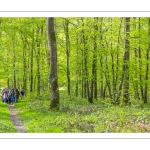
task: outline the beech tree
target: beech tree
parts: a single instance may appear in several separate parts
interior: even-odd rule
[[[130,33],[129,34],[130,30],[130,18],[125,18],[125,44],[124,42],[125,46],[125,50],[123,60],[123,74],[124,78],[123,79],[123,103],[128,104],[129,102],[129,67],[130,51],[130,43],[129,39]]]
[[[54,19],[53,17],[49,17],[47,20],[47,26],[48,40],[50,51],[50,84],[51,98],[50,109],[57,108],[55,109],[59,109],[59,91],[58,84],[57,67],[57,50],[56,39],[55,34],[54,23]]]

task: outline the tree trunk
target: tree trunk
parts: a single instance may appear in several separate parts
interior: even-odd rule
[[[145,83],[144,96],[144,103],[147,103],[148,97],[147,98],[148,90],[148,86],[149,72],[149,57],[150,47],[150,43],[148,39],[148,48],[146,52],[146,63],[147,61],[146,66],[146,70],[145,79]],[[149,27],[148,33],[148,37],[150,37],[150,17],[148,20],[148,29]]]
[[[123,63],[124,61],[123,68],[124,77],[123,86],[123,102],[125,105],[129,103],[129,63],[128,65],[129,61],[130,55],[129,51],[130,49],[129,43],[130,44],[129,38],[130,26],[130,18],[125,18],[125,49]]]
[[[47,26],[48,38],[48,42],[50,50],[50,83],[51,89],[50,87],[51,94],[51,98],[50,109],[59,109],[59,90],[58,83],[57,66],[57,51],[56,40],[54,26],[54,19],[53,17],[49,17],[47,20]]]
[[[110,22],[111,34],[110,47],[111,53],[111,57],[112,63],[111,61],[112,65],[111,63],[112,73],[112,94],[111,95],[113,96],[111,96],[113,100],[114,102],[116,98],[116,84],[115,79],[116,79],[115,75],[115,71],[114,58],[113,45],[113,35],[112,30],[113,32],[112,24],[113,26],[112,22],[112,18],[110,18]]]
[[[37,50],[36,54],[37,52],[36,56],[37,66],[37,96],[41,95],[40,94],[40,88],[41,84],[40,86],[41,82],[40,69],[40,49],[41,43],[39,42],[41,42],[39,38],[40,35],[42,35],[42,27],[37,26],[37,33],[36,38]]]
[[[23,77],[22,79],[23,81],[21,89],[22,87],[26,92],[27,88],[27,49],[29,48],[29,44],[26,36],[22,34],[21,33],[21,37],[23,44],[23,49],[22,53],[23,61]]]
[[[13,56],[13,88],[16,88],[16,60],[15,47],[15,43],[14,34],[12,38],[12,42]]]
[[[78,96],[79,92],[79,77],[80,73],[79,64],[79,57],[78,59],[79,55],[79,48],[78,44],[79,46],[78,40],[78,36],[77,34],[76,41],[77,48],[76,51],[76,63],[77,61],[76,66],[76,87],[75,92],[76,94],[74,95]]]
[[[67,71],[66,70],[67,74],[67,87],[68,95],[70,95],[70,46],[69,33],[68,29],[69,23],[67,19],[65,19],[64,27],[66,40],[66,59],[67,57],[66,61],[66,65]]]
[[[87,96],[88,100],[89,103],[93,103],[93,101],[90,91],[89,86],[88,71],[87,62],[88,64],[88,54],[87,41],[87,37],[85,37],[84,29],[83,30],[82,28],[83,45],[84,46],[83,50],[83,54],[84,58],[83,57],[84,66],[85,80],[84,87],[86,91],[84,92],[87,92]],[[83,26],[82,24],[83,28],[84,28],[84,22],[83,18],[81,18],[82,20]]]
[[[99,54],[100,66],[100,80],[101,78],[100,83],[100,98],[104,99],[105,97],[105,95],[104,92],[105,94],[104,89],[104,82],[103,67],[103,56],[100,52]],[[103,36],[102,32],[103,18],[100,18],[101,25],[100,26],[100,41],[101,45],[100,43],[100,49],[103,49],[104,48],[103,43]]]
[[[95,34],[93,38],[93,56],[92,71],[92,76],[91,91],[91,98],[97,99],[97,36],[98,26],[97,25],[98,19],[96,16],[94,19],[94,28]]]
[[[141,48],[140,43],[141,45],[141,40],[139,39],[138,53],[139,57],[139,68],[140,72],[139,75],[140,85],[141,99],[144,100],[144,91],[142,83],[143,78],[141,70],[142,70],[142,59]],[[139,38],[140,36],[141,28],[140,17],[139,19],[139,28],[138,26],[139,30]]]
[[[118,81],[119,71],[119,50],[120,38],[121,30],[123,19],[124,18],[120,18],[120,23],[119,27],[118,36],[116,50],[117,51],[116,58],[116,76],[115,83],[117,86],[117,82],[119,85]],[[119,104],[120,102],[120,98],[122,87],[123,77],[123,73],[120,80],[121,81],[120,85],[118,87],[118,91],[115,93],[113,93],[117,95],[116,96],[114,100],[115,105],[116,104]]]
[[[139,89],[139,87],[136,81],[134,81],[133,85],[134,83],[133,87],[134,86],[135,95],[135,99],[136,99],[140,100]],[[137,63],[138,65],[138,59],[137,61],[138,55],[138,50],[136,46],[134,49],[134,53],[135,61],[134,59],[136,65]],[[134,18],[134,23],[133,28],[136,32],[137,27],[136,26],[136,18]],[[135,73],[135,79],[139,78],[138,77],[138,74],[136,73],[136,69],[134,73]],[[136,41],[136,38],[135,39]]]
[[[32,36],[32,45],[30,53],[30,92],[34,91],[33,90],[33,54],[35,41],[34,38],[34,28],[33,30],[32,33],[33,31]]]

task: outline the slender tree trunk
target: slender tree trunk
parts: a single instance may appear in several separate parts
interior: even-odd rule
[[[110,99],[112,99],[111,85],[110,82],[109,70],[108,63],[108,56],[106,54],[106,67],[104,75],[105,75],[106,82],[107,88],[108,86],[108,91]]]
[[[83,44],[84,45],[83,52],[84,59],[83,62],[84,60],[84,65],[85,79],[85,85],[84,83],[85,88],[87,91],[88,102],[91,103],[93,103],[93,99],[92,99],[89,87],[88,71],[87,62],[88,64],[88,54],[87,41],[87,37],[85,37],[85,35],[84,30],[82,30]],[[84,29],[84,21],[82,17],[81,20],[82,19],[83,27]]]
[[[111,81],[110,72],[109,74],[110,70],[108,64],[109,66],[109,61],[108,63],[109,58],[107,54],[105,56],[105,66],[104,75],[106,80],[106,84],[108,88],[108,90],[109,98],[112,99],[112,93],[111,88],[111,84],[110,79]],[[108,49],[108,44],[106,40],[105,41],[107,46],[105,46],[105,49]]]
[[[83,57],[84,59],[83,48],[81,51],[82,57],[82,61],[81,59],[82,63],[81,61],[81,67],[82,73],[81,71],[82,77],[82,87],[81,92],[82,98],[86,98],[86,89],[84,85],[85,85],[85,76],[84,65],[84,61]],[[83,40],[83,39],[82,38],[82,40]]]
[[[13,56],[13,87],[16,88],[16,60],[15,47],[15,41],[14,34],[12,38],[12,42]]]
[[[40,69],[40,48],[41,44],[39,43],[42,41],[39,40],[39,36],[42,35],[42,27],[37,26],[37,38],[36,36],[37,50],[36,58],[37,64],[37,96],[41,95],[40,94],[40,87],[41,85],[40,86],[41,82]]]
[[[10,87],[10,81],[8,77],[7,79],[7,87],[11,88]]]
[[[27,68],[26,61],[26,54],[25,50],[27,49],[23,49],[23,83],[22,88],[25,89],[26,92],[26,82],[27,80],[26,75],[27,77],[26,68]]]
[[[47,26],[48,36],[48,40],[50,51],[50,80],[51,90],[50,88],[51,94],[51,98],[50,109],[57,108],[55,109],[59,109],[59,90],[58,83],[57,66],[57,51],[56,40],[54,26],[54,19],[53,17],[49,17],[47,20]]]
[[[23,62],[23,80],[22,87],[20,88],[23,88],[26,92],[27,88],[27,66],[28,68],[27,63],[27,49],[29,49],[29,44],[26,36],[22,34],[21,33],[21,37],[23,44],[23,48],[22,52]]]
[[[10,81],[9,74],[9,70],[10,69],[6,68],[7,76],[7,87],[10,88]],[[9,63],[9,59],[8,54],[7,52],[6,57],[7,63]]]
[[[64,26],[66,41],[66,59],[67,57],[66,61],[66,65],[67,71],[66,70],[67,74],[67,87],[68,95],[70,95],[70,45],[69,34],[69,30],[68,29],[69,23],[67,19],[65,19],[65,24],[64,22],[65,25]]]
[[[93,51],[93,56],[92,71],[92,76],[91,91],[91,98],[97,99],[97,33],[98,29],[97,22],[98,24],[98,19],[96,16],[94,19],[94,28],[95,34],[93,38],[93,46],[94,44],[93,48],[94,46]]]
[[[142,83],[143,78],[141,70],[142,70],[142,59],[141,48],[140,43],[141,45],[141,40],[139,39],[138,53],[139,57],[139,65],[140,75],[139,73],[140,86],[141,98],[144,102],[144,91]],[[139,38],[140,36],[141,28],[140,17],[139,19],[139,28],[138,26],[139,30]]]
[[[111,37],[110,46],[111,54],[112,66],[111,64],[112,72],[112,89],[113,93],[112,91],[112,97],[114,101],[116,99],[115,95],[116,91],[116,87],[115,76],[115,72],[114,59],[113,47],[111,46],[113,46],[112,41],[113,43],[113,36],[112,29],[113,31],[112,26],[112,18],[110,18],[110,23],[111,33]]]
[[[35,42],[34,37],[34,30],[33,28],[32,35],[32,45],[30,53],[30,92],[34,91],[33,90],[33,53],[34,49],[35,45],[34,47]]]
[[[103,67],[103,54],[99,53],[100,65],[100,98],[104,99],[105,98],[104,89],[104,82]],[[100,29],[100,49],[103,49],[104,48],[103,43],[102,28],[103,22],[103,18],[100,18],[100,24],[101,22]]]
[[[146,52],[146,63],[147,61],[146,66],[146,70],[145,79],[145,83],[144,96],[144,103],[147,103],[148,99],[147,94],[148,96],[148,86],[149,72],[149,59],[150,45],[150,41],[148,41],[148,48]],[[150,37],[150,18],[148,18],[148,26],[149,28],[148,33],[148,37]]]
[[[137,83],[136,82],[132,83],[134,84],[135,98],[136,99],[140,100],[139,89],[139,87]],[[138,55],[138,50],[136,46],[134,49],[134,53],[135,61],[134,59],[136,65],[137,63],[138,65],[138,59],[137,61]],[[136,18],[134,18],[134,23],[133,28],[136,32]],[[139,78],[138,77],[138,75],[135,71],[135,79]],[[135,38],[136,38],[136,37],[135,36]]]
[[[87,90],[88,92],[87,87],[87,82],[86,69],[87,71],[86,65],[88,65],[84,63],[88,63],[86,61],[87,56],[86,53],[86,48],[85,39],[86,41],[84,34],[84,30],[83,28],[82,30],[82,35],[81,33],[82,39],[83,47],[81,51],[82,53],[82,98],[86,98],[87,96]],[[84,22],[83,18],[81,18],[82,22],[82,27],[84,28]]]
[[[125,47],[124,58],[123,63],[124,61],[123,68],[124,77],[123,88],[123,102],[125,105],[129,103],[129,65],[128,62],[129,64],[130,55],[130,51],[129,53],[130,48],[129,44],[130,44],[129,38],[130,32],[129,34],[130,30],[130,18],[125,18]]]
[[[79,49],[78,44],[79,46],[78,40],[78,36],[77,34],[76,41],[77,48],[76,51],[76,63],[77,61],[76,68],[76,90],[75,91],[77,97],[79,93],[79,77],[80,73],[79,64]]]
[[[121,30],[123,19],[124,18],[120,18],[120,22],[118,34],[117,44],[116,51],[117,51],[116,58],[116,76],[115,83],[117,86],[117,82],[119,85],[118,81],[119,75],[119,52],[120,38]],[[118,85],[118,90],[116,94],[117,94],[115,100],[115,104],[119,104],[120,103],[120,99],[122,87],[123,81],[123,72],[120,80],[121,82],[119,86]]]

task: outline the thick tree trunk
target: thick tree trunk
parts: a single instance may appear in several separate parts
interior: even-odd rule
[[[50,87],[51,94],[51,98],[50,109],[57,108],[55,109],[59,109],[59,90],[58,83],[57,66],[57,51],[56,40],[54,26],[54,19],[53,17],[49,17],[47,20],[47,26],[48,36],[48,40],[50,51],[50,83],[51,89]]]

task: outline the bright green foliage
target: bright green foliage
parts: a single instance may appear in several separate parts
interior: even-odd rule
[[[93,78],[92,70],[93,62],[96,62],[96,68],[97,96],[102,98],[109,97],[115,103],[118,97],[121,104],[122,92],[120,96],[120,86],[123,79],[123,73],[122,69],[123,65],[123,59],[125,48],[125,25],[124,18],[114,17],[115,18],[103,17],[105,18],[99,17],[96,22],[93,17],[70,17],[68,18],[55,18],[55,27],[58,58],[58,79],[60,88],[67,89],[67,67],[70,72],[70,85],[71,95],[78,96],[87,97],[87,89],[91,90],[91,82]],[[40,18],[29,17],[21,18],[0,18],[0,58],[0,87],[8,86],[12,88],[15,82],[18,89],[25,88],[27,92],[31,92],[37,95],[49,93],[49,79],[50,73],[49,62],[49,51],[47,39],[47,35],[46,18]],[[147,57],[149,56],[149,29],[148,18],[140,17],[142,18],[130,18],[130,32],[128,38],[130,42],[130,59],[128,63],[129,69],[127,73],[129,76],[129,82],[130,98],[140,99],[140,100],[144,101],[144,92],[148,91],[146,95],[149,95],[149,70],[145,68],[149,66],[149,62]],[[69,43],[66,44],[65,27],[65,20],[67,20],[68,26]],[[69,54],[67,58],[66,47],[69,46]],[[96,43],[96,51],[94,54],[94,43]],[[69,66],[67,66],[67,59],[69,60]],[[97,25],[97,30],[93,27]],[[96,37],[96,41],[92,40]],[[87,81],[89,85],[85,85]]]

